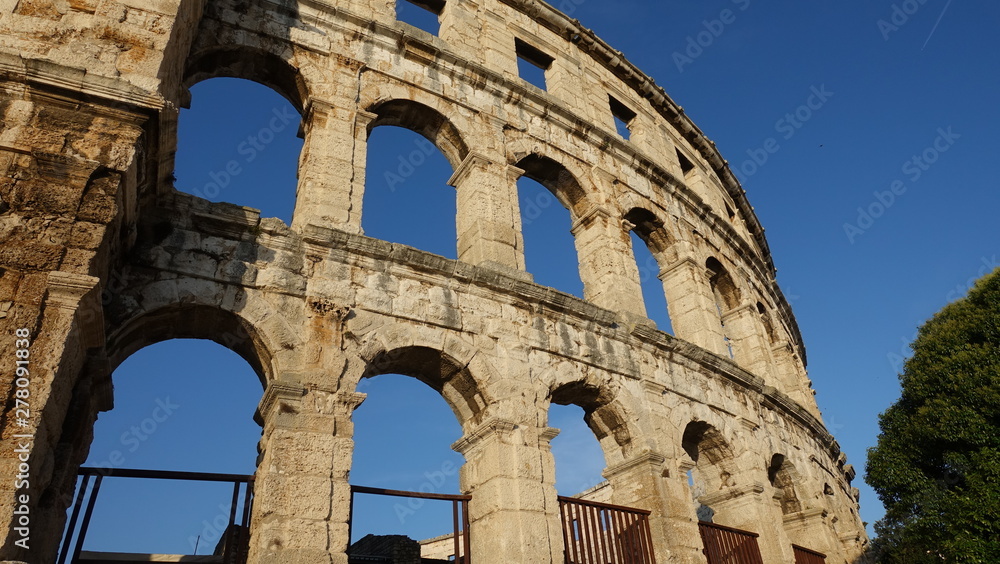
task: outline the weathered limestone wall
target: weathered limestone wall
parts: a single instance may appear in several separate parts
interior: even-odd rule
[[[446,1],[438,38],[395,20],[393,0],[308,1],[162,0],[0,0],[0,306],[0,350],[14,350],[17,328],[30,333],[32,413],[22,426],[8,407],[3,416],[0,476],[17,474],[15,434],[31,434],[31,551],[19,549],[14,481],[0,481],[1,559],[52,563],[79,465],[86,457],[96,412],[112,407],[110,373],[127,355],[153,342],[176,337],[210,338],[245,356],[267,387],[257,412],[264,429],[253,518],[251,562],[346,562],[353,411],[365,398],[355,390],[361,379],[390,371],[415,376],[442,393],[463,426],[461,488],[469,494],[476,562],[559,562],[562,546],[547,411],[551,402],[581,405],[606,454],[610,500],[650,510],[657,557],[662,561],[702,562],[695,501],[713,508],[717,522],[760,532],[766,562],[789,561],[791,542],[827,552],[833,562],[853,560],[866,542],[849,465],[822,424],[804,368],[805,356],[797,326],[777,285],[762,229],[741,189],[713,145],[653,82],[580,25],[536,0]],[[193,83],[217,76],[248,78],[276,89],[302,113],[304,144],[292,226],[229,204],[212,204],[177,192],[172,180],[177,115]],[[362,236],[361,223],[368,135],[380,125],[398,125],[419,132],[441,150],[455,170],[459,262]],[[522,174],[540,181],[571,213],[585,301],[533,284],[525,271],[515,182]],[[630,238],[634,229],[658,261],[676,338],[657,331],[646,318]],[[544,92],[517,77],[515,39],[553,58]],[[634,113],[628,141],[615,134],[611,97]],[[11,399],[18,386],[6,368],[0,378]]]

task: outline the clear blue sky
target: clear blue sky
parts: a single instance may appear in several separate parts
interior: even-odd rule
[[[740,177],[767,233],[781,286],[791,302],[807,345],[810,373],[826,423],[859,472],[863,519],[871,524],[883,514],[879,501],[862,480],[866,449],[876,443],[878,414],[899,396],[898,369],[919,324],[965,292],[972,281],[998,265],[1000,195],[993,170],[1000,119],[1000,53],[995,44],[1000,5],[946,0],[773,2],[734,0],[656,2],[569,0],[560,5],[654,78],[716,144]],[[124,451],[125,467],[252,473],[259,429],[250,419],[262,389],[240,357],[210,343],[175,341],[136,352],[115,374],[116,409],[100,417],[89,464],[102,462],[115,450]],[[290,218],[298,144],[293,123],[250,164],[237,148],[287,103],[258,85],[218,78],[193,87],[193,108],[182,112],[177,187],[197,194],[230,159],[239,159],[245,170],[212,199],[262,208],[266,216]],[[462,458],[447,448],[459,435],[459,427],[443,401],[427,388],[402,376],[381,376],[362,385],[369,397],[357,413],[357,448],[352,483],[412,490],[431,482],[434,491],[458,492],[456,469]],[[364,226],[368,234],[454,257],[454,190],[444,184],[452,170],[434,150],[414,176],[390,190],[384,173],[398,168],[399,156],[424,149],[419,137],[401,130],[379,127],[371,139]],[[112,523],[109,516],[140,497],[124,490],[98,504],[92,548],[184,552],[217,514],[228,493],[170,493],[157,503],[174,504],[173,525],[147,525],[148,510]],[[522,202],[539,204],[525,228],[528,268],[540,282],[578,295],[574,253],[568,233],[568,216],[529,180],[519,184]],[[565,430],[554,442],[560,493],[574,493],[596,483],[604,463],[576,408],[554,409],[552,425]],[[358,527],[419,537],[441,533],[441,515],[429,506],[409,508],[367,500]],[[143,441],[130,440],[129,427],[140,424],[167,397],[180,406]],[[647,285],[648,309],[661,328],[669,329],[661,292]],[[122,526],[159,531],[157,538],[121,535]]]

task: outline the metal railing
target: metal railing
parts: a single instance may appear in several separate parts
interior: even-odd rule
[[[393,490],[351,485],[351,517],[348,534],[350,539],[352,532],[355,494],[367,494],[411,498],[452,501],[454,563],[471,564],[471,548],[468,503],[471,499],[471,495],[453,495]]]
[[[825,564],[826,555],[810,549],[793,544],[792,546],[795,559],[795,564]]]
[[[247,475],[145,470],[95,468],[83,467],[78,473],[82,478],[59,555],[57,564],[65,564],[69,558],[70,564],[80,564],[97,560],[90,558],[83,548],[101,486],[105,477],[215,482],[226,482],[234,484],[228,523],[222,542],[223,553],[218,561],[224,564],[245,564],[249,545],[249,524],[252,502],[254,475]],[[243,493],[243,503],[241,519],[238,525],[236,521],[241,489]],[[102,561],[108,559],[106,553],[98,558]],[[92,477],[94,480],[93,487],[87,490]]]
[[[757,540],[758,534],[702,521],[699,525],[699,529],[704,545],[704,552],[709,564],[763,564],[762,558]]]
[[[559,501],[564,541],[564,563],[569,564],[655,564],[648,518],[650,511],[559,496]]]

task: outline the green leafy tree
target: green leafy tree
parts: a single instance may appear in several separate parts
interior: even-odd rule
[[[880,416],[880,433],[877,445],[869,450],[866,481],[875,489],[886,508],[886,516],[875,525],[874,557],[877,562],[915,564],[928,562],[1000,563],[1000,269],[979,280],[966,297],[948,305],[921,327],[901,376],[902,397]]]

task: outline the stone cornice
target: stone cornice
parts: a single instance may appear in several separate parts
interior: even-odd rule
[[[473,431],[469,433],[451,445],[452,449],[461,454],[465,455],[490,438],[498,438],[508,436],[513,433],[517,426],[514,422],[497,418],[490,418]]]

